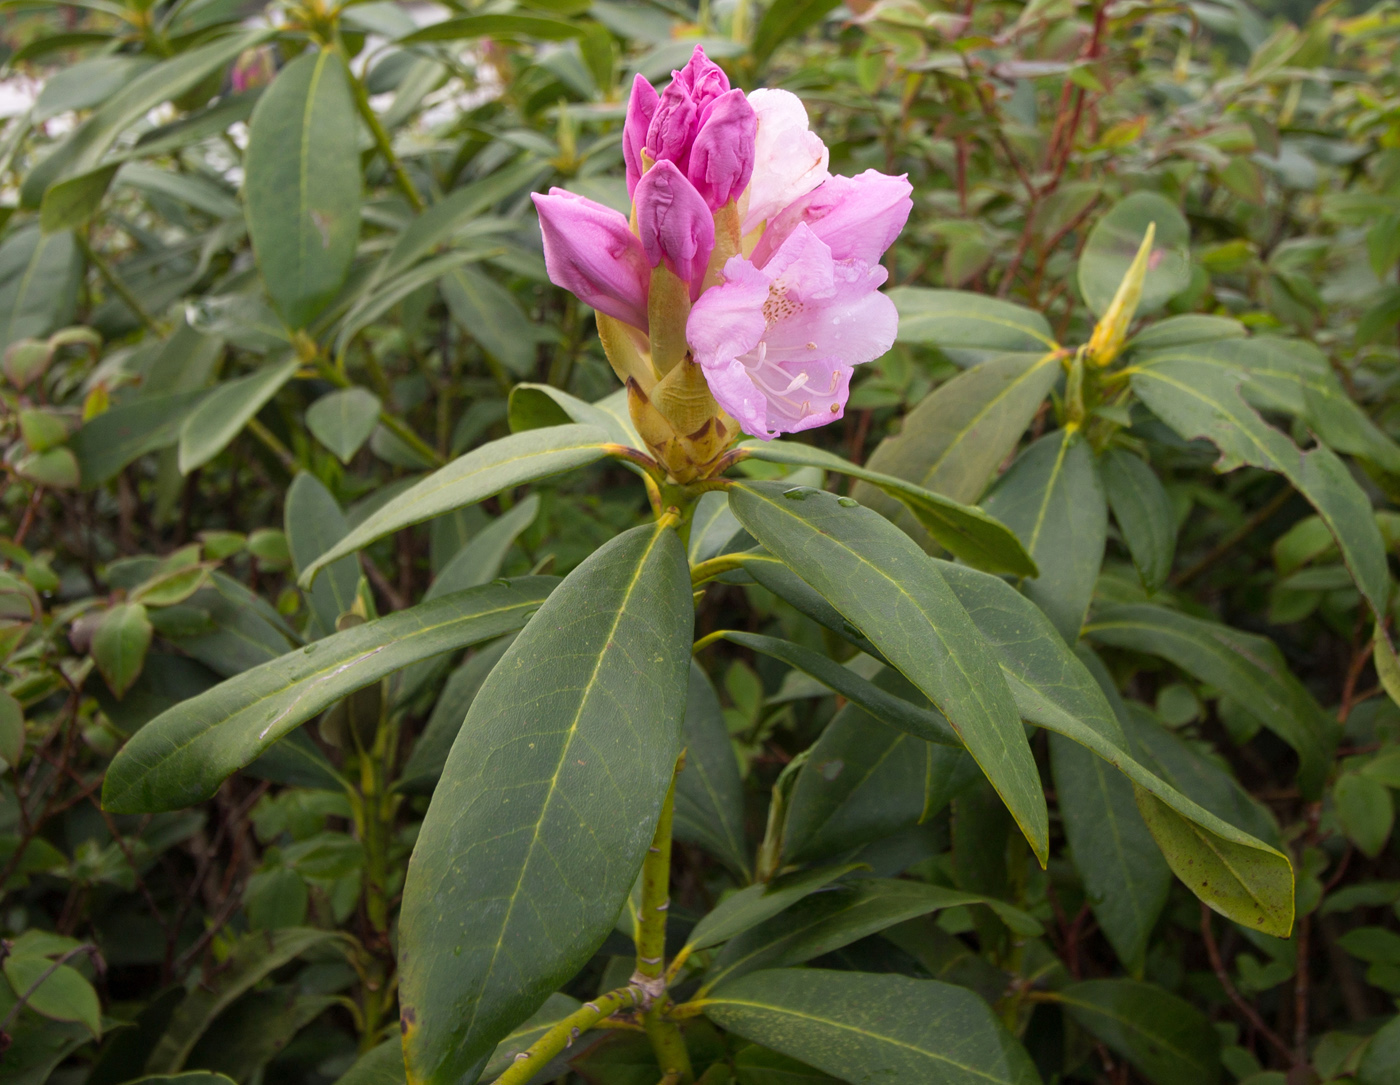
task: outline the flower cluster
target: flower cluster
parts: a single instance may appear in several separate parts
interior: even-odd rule
[[[609,361],[628,386],[632,417],[650,448],[680,482],[702,475],[742,430],[763,440],[825,424],[842,417],[854,366],[882,355],[894,342],[898,318],[891,300],[878,292],[887,275],[879,260],[898,235],[912,209],[909,181],[870,170],[853,178],[829,174],[827,148],[813,131],[801,100],[785,90],[759,89],[745,96],[699,49],[660,93],[638,75],[630,99],[622,138],[632,218],[559,188],[536,197],[550,278],[594,308]]]

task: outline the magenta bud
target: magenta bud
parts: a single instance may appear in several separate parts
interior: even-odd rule
[[[597,310],[645,331],[647,327],[647,297],[651,267],[637,237],[630,231],[627,219],[616,211],[556,187],[547,195],[533,194],[542,229],[546,265],[550,280]]]
[[[698,296],[715,240],[714,216],[698,191],[671,161],[659,161],[643,176],[636,189],[635,202],[638,230],[647,261],[654,268],[665,262],[667,268],[689,284],[692,300]]]
[[[635,78],[629,102],[623,134],[623,149],[629,198],[634,192],[638,181],[643,174],[642,152],[646,145],[648,130],[659,103],[659,95],[651,84],[639,73]]]
[[[754,164],[757,115],[742,91],[735,89],[722,95],[709,106],[707,115],[692,145],[687,171],[688,178],[713,210],[738,197],[749,184]]]

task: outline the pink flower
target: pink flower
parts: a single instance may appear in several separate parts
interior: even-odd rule
[[[646,144],[647,133],[659,102],[659,95],[649,82],[639,72],[635,78],[629,102],[623,135],[623,148],[629,197],[631,197],[642,174],[642,152]]]
[[[733,198],[737,198],[749,185],[754,165],[757,120],[753,108],[740,90],[730,90],[704,108],[704,118],[694,138],[689,154],[687,176],[711,210],[717,210]]]
[[[743,232],[747,234],[761,226],[793,202],[827,180],[829,153],[821,139],[810,131],[807,113],[800,100],[790,92],[772,89],[759,89],[748,95],[758,119],[755,146],[755,159]]]
[[[657,162],[640,180],[635,191],[635,205],[641,245],[650,266],[654,268],[663,263],[674,273],[689,284],[692,300],[699,295],[701,285],[715,241],[715,227],[711,210],[695,188],[672,162],[664,160]]]
[[[799,223],[762,268],[741,256],[732,257],[723,268],[723,283],[704,292],[693,307],[687,323],[687,340],[717,402],[752,435],[765,439],[826,424],[842,417],[853,367],[883,355],[894,343],[898,319],[894,304],[877,290],[887,277],[884,268],[860,259],[834,260],[831,248],[806,225]]]
[[[799,224],[804,224],[831,249],[835,260],[859,259],[869,264],[877,263],[902,230],[912,209],[911,186],[905,176],[894,177],[869,170],[855,177],[833,176],[806,195],[793,202],[771,219],[751,256],[754,263],[762,267]]]
[[[546,267],[551,280],[594,308],[645,331],[647,327],[647,298],[651,267],[638,237],[631,232],[626,218],[614,210],[556,187],[547,195],[533,194],[542,229]]]

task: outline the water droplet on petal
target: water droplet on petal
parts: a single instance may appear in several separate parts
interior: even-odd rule
[[[837,502],[841,507],[850,508],[859,507],[859,502],[853,498],[842,496],[844,497],[839,497]]]

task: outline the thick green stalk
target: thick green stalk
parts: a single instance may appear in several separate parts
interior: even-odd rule
[[[636,1006],[644,999],[644,992],[638,987],[629,985],[599,997],[555,1025],[525,1051],[516,1056],[515,1063],[495,1080],[494,1085],[523,1085],[582,1033],[607,1016]]]
[[[390,138],[370,103],[367,89],[360,79],[352,78],[354,96],[358,109],[374,137],[378,149],[394,175],[396,183],[416,212],[423,212],[425,204],[400,160],[394,152]]]

